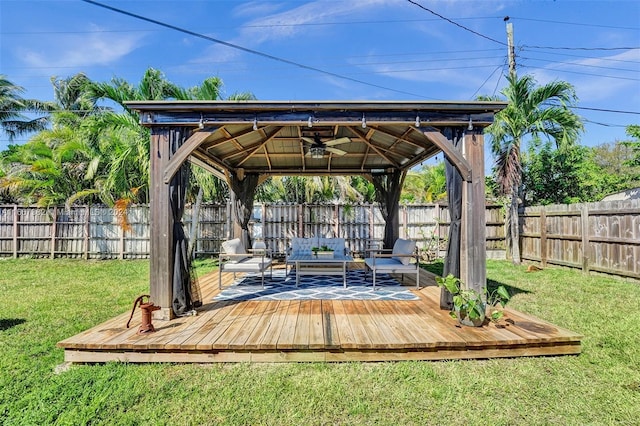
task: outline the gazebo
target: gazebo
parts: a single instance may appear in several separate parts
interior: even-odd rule
[[[362,175],[374,183],[377,199],[386,222],[384,244],[389,248],[398,236],[398,205],[403,180],[408,170],[439,153],[444,153],[452,224],[445,273],[452,272],[471,288],[481,290],[485,285],[485,176],[483,128],[491,124],[495,114],[507,106],[504,102],[305,101],[142,101],[127,103],[128,107],[139,112],[141,124],[151,129],[150,198],[151,247],[150,288],[151,300],[163,308],[153,313],[156,319],[170,320],[175,316],[176,306],[188,306],[189,302],[179,293],[186,280],[180,259],[184,257],[184,235],[180,222],[184,207],[185,163],[191,162],[227,181],[230,187],[235,220],[234,235],[248,242],[248,227],[256,185],[271,175]],[[448,302],[441,296],[441,307]]]

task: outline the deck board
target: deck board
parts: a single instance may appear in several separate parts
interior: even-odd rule
[[[124,313],[58,343],[65,351],[65,360],[72,362],[101,362],[116,361],[139,362],[270,362],[426,360],[486,358],[576,354],[580,353],[582,336],[530,315],[507,308],[504,319],[498,326],[490,324],[480,328],[461,327],[444,311],[439,309],[439,289],[434,286],[433,275],[427,272],[420,274],[421,289],[415,290],[415,281],[410,277],[403,283],[420,298],[415,301],[315,300],[299,301],[212,301],[218,291],[218,276],[217,271],[200,278],[204,304],[198,311],[198,315],[182,317],[171,321],[154,321],[155,333],[137,334],[141,314],[135,312],[130,329],[125,327],[130,313]],[[223,278],[223,286],[232,285],[233,277],[227,273]],[[362,267],[355,263],[351,268]]]

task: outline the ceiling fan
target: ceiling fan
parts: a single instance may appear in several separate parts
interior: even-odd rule
[[[333,147],[336,145],[351,142],[351,139],[347,137],[342,137],[322,142],[319,133],[315,133],[313,139],[308,137],[303,137],[300,139],[310,145],[306,155],[312,158],[323,158],[325,151],[341,156],[347,153],[346,151]]]

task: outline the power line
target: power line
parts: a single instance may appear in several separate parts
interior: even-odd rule
[[[595,65],[574,63],[574,62],[559,61],[555,61],[544,59],[535,58],[523,56],[520,56],[520,59],[536,61],[551,63],[558,64],[563,64],[568,66],[583,67],[603,69],[616,71],[631,72],[638,73],[639,70],[635,69],[631,69],[608,67]]]
[[[616,79],[634,81],[640,81],[640,78],[636,78],[616,76],[603,75],[601,74],[587,73],[575,71],[570,71],[562,69],[552,68],[553,70],[558,72],[565,73],[583,75],[594,76],[603,78]],[[534,67],[526,66],[522,66],[525,68],[529,68],[534,69]]]
[[[498,70],[503,69],[506,64],[506,62],[493,69],[495,70],[484,80],[484,81],[471,97],[471,100],[475,98],[477,94],[482,88],[493,76]],[[500,80],[499,78],[498,81]],[[495,89],[494,92],[495,94]]]
[[[584,110],[596,111],[601,112],[618,113],[627,114],[631,114],[640,115],[640,112],[632,111],[626,111],[618,110],[606,109],[587,107],[570,106],[570,108]]]
[[[590,24],[562,21],[545,20],[541,19],[527,18],[517,17],[511,16],[511,18],[525,21],[529,21],[550,23],[567,25],[584,26],[591,27],[608,28],[612,28],[617,30],[621,29],[628,30],[639,30],[640,27],[623,27],[615,25]]]
[[[413,4],[426,11],[456,26],[476,35],[501,45],[506,46],[506,43],[500,41],[487,36],[475,31],[456,22],[439,14],[412,0],[407,0],[408,2]]]
[[[615,59],[607,57],[586,56],[580,55],[574,55],[566,53],[544,52],[535,52],[547,55],[552,55],[564,57],[570,57],[586,59],[596,59],[600,61],[619,62],[627,63],[631,63],[635,64],[640,63],[640,61],[627,60],[621,59]]]
[[[329,26],[353,25],[390,24],[437,21],[436,17],[429,19],[414,19],[392,20],[351,21],[333,22],[316,22],[294,23],[258,24],[242,25],[238,27],[217,27],[218,30],[224,29],[253,28],[269,28],[292,27]],[[157,32],[162,30],[152,29],[113,30],[101,29],[94,30],[72,31],[68,30],[62,31],[16,31],[4,32],[0,31],[0,35],[31,35],[54,34],[81,34],[104,33],[124,33],[147,32]],[[454,18],[458,20],[496,19],[500,17],[492,16],[485,17],[464,17]]]
[[[80,0],[115,12],[177,31],[186,34],[222,45],[241,51],[298,67],[333,77],[353,82],[364,85],[424,99],[429,99],[424,96],[371,83],[352,78],[318,68],[310,66],[272,55],[218,39],[180,27],[139,15],[107,5],[91,0]]]
[[[640,49],[638,46],[632,47],[568,47],[546,46],[542,46],[522,45],[523,48],[541,49],[560,50],[569,50],[592,51],[610,51],[625,50],[629,50]]]
[[[606,127],[615,127],[624,128],[628,127],[628,125],[624,125],[607,123],[598,122],[582,118],[584,119],[582,120],[588,123],[589,123]]]

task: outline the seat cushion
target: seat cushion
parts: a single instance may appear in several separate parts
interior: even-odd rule
[[[272,259],[268,258],[256,257],[249,257],[237,262],[229,262],[223,263],[222,268],[223,271],[234,272],[261,272],[268,268],[272,263]]]
[[[248,258],[249,256],[242,242],[239,238],[225,241],[221,244],[223,250],[226,254],[235,255],[246,254]],[[236,262],[240,261],[244,259],[243,257],[239,256],[238,257],[234,256],[233,261]]]
[[[392,254],[410,254],[414,252],[416,246],[416,242],[412,240],[401,239],[397,239],[393,247]],[[400,256],[398,257],[394,257],[391,259],[395,259],[405,265],[409,265],[412,256]]]
[[[411,271],[416,271],[416,264],[404,264],[398,260],[394,258],[375,258],[375,269],[374,266],[374,259],[372,258],[365,259],[365,263],[369,269],[374,269],[378,272],[399,272],[399,273]]]

